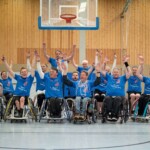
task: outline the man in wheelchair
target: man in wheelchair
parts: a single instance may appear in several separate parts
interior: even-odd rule
[[[18,112],[18,116],[21,117],[22,117],[23,113],[24,104],[25,105],[29,104],[28,103],[28,99],[30,92],[31,87],[34,79],[34,68],[32,67],[31,71],[31,75],[28,76],[28,72],[26,68],[22,67],[20,70],[20,75],[15,74],[8,64],[4,56],[3,55],[2,60],[3,62],[11,76],[17,81],[16,88],[15,88],[13,100],[15,104],[16,108]]]
[[[119,70],[118,68],[114,68],[112,74],[113,75],[111,75],[105,72],[107,71],[102,71],[103,75],[106,77],[107,81],[106,95],[103,106],[102,113],[102,122],[105,122],[106,119],[109,120],[117,121],[118,117],[119,111],[121,104],[123,104],[125,97],[125,84],[127,80],[128,79],[129,79],[131,72],[130,68],[127,61],[128,61],[129,57],[128,56],[124,56],[124,63],[126,68],[126,72],[125,75],[121,76],[120,75]]]
[[[90,99],[91,101],[91,93],[92,87],[97,85],[100,84],[100,68],[98,64],[96,68],[95,66],[96,74],[97,77],[95,81],[91,81],[87,80],[88,78],[88,72],[83,70],[80,75],[80,79],[79,80],[75,82],[76,81],[72,81],[67,78],[67,70],[65,65],[64,63],[63,70],[63,80],[64,84],[69,85],[67,86],[71,86],[75,88],[76,97],[75,102],[75,118],[84,119],[86,114],[86,109],[87,103]]]
[[[40,63],[40,57],[37,53],[36,57],[37,65],[37,69],[41,79],[43,79],[45,86],[45,95],[47,102],[47,110],[49,114],[49,117],[52,118],[61,118],[61,112],[62,108],[61,110],[63,99],[63,91],[62,76],[58,71],[58,69],[52,67],[52,69],[51,67],[48,75],[47,75],[43,73]]]

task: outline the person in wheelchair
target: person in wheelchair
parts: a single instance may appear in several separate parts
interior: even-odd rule
[[[102,71],[103,75],[106,77],[107,81],[106,96],[104,102],[102,111],[102,115],[103,119],[106,119],[116,121],[118,118],[119,109],[125,98],[125,84],[127,80],[128,79],[129,79],[131,72],[130,68],[127,61],[128,61],[129,57],[128,56],[124,56],[124,63],[126,68],[126,72],[125,75],[121,76],[120,76],[118,68],[114,68],[112,74],[113,75],[111,75],[105,72],[107,71]]]
[[[0,83],[4,84],[3,85],[3,93],[6,99],[6,106],[9,100],[13,95],[14,89],[11,76],[9,75],[8,74],[6,71],[2,71],[1,74],[1,78],[3,79],[0,79]]]
[[[20,75],[15,74],[8,64],[5,57],[3,55],[2,60],[3,62],[11,76],[17,81],[16,86],[14,93],[13,99],[16,106],[17,112],[18,110],[18,115],[16,116],[22,117],[23,113],[24,104],[25,105],[29,104],[28,103],[28,99],[30,92],[31,87],[34,79],[34,73],[35,69],[32,67],[31,71],[31,75],[28,76],[28,72],[26,68],[22,67],[20,70]]]
[[[45,98],[45,84],[43,79],[41,79],[39,74],[37,70],[35,70],[36,85],[36,91],[37,95],[35,96],[33,101],[35,102],[37,99],[37,103],[39,111],[41,110],[41,108],[43,101]],[[30,52],[27,52],[27,57],[26,55],[27,59],[27,67],[28,71],[31,71],[30,56]],[[47,66],[48,68],[47,64],[43,64],[41,65],[42,71],[45,75],[46,75],[50,74],[47,72]],[[35,50],[34,54],[35,56],[37,52]],[[36,64],[36,62],[33,62],[33,64]]]
[[[132,108],[134,103],[139,100],[139,99],[141,95],[142,88],[141,85],[141,81],[136,75],[138,68],[137,66],[133,66],[132,69],[132,76],[130,76],[130,78],[128,80],[128,88],[127,92],[128,94],[129,108],[131,115],[133,112],[133,108]],[[140,73],[142,73],[143,68],[142,67]]]
[[[92,95],[91,94],[92,87],[98,85],[100,82],[100,67],[98,66],[94,69],[96,69],[96,75],[97,77],[95,81],[94,82],[92,81],[87,80],[88,78],[88,72],[84,70],[82,71],[80,75],[80,79],[77,82],[69,80],[67,77],[67,70],[65,66],[61,67],[64,69],[63,74],[63,80],[64,84],[69,85],[67,86],[71,86],[75,88],[76,96],[75,103],[76,109],[75,114],[76,112],[75,118],[84,119],[86,114],[86,109],[87,103],[90,99],[91,100]],[[82,107],[82,109],[80,108]],[[81,105],[82,103],[82,106]]]
[[[144,92],[139,99],[138,105],[139,109],[138,110],[138,114],[139,116],[143,116],[144,111],[146,106],[149,101],[150,103],[150,77],[143,76],[140,71],[141,71],[142,67],[143,69],[144,60],[143,56],[139,56],[139,58],[140,64],[137,72],[136,75],[143,83],[144,81]]]
[[[40,57],[37,53],[36,57],[37,65],[37,69],[41,79],[43,79],[45,86],[45,96],[48,104],[47,105],[47,109],[50,114],[49,113],[49,117],[56,118],[61,118],[61,114],[62,108],[61,110],[62,105],[63,95],[63,89],[62,84],[63,86],[62,80],[62,76],[58,71],[58,69],[52,67],[52,69],[51,67],[48,75],[45,75],[42,71],[42,69],[40,63]]]

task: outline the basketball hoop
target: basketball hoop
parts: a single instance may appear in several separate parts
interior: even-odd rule
[[[61,18],[67,21],[65,22],[68,23],[72,23],[70,22],[74,19],[76,19],[76,15],[72,14],[63,14],[59,17]]]

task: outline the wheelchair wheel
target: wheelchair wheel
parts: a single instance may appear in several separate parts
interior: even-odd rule
[[[34,118],[35,122],[37,122],[37,116],[35,112],[34,112],[32,100],[29,98],[28,100],[28,104],[30,111],[30,113],[33,121]]]
[[[11,112],[12,107],[13,103],[13,96],[8,102],[7,106],[4,113],[4,120],[6,123],[7,117]]]

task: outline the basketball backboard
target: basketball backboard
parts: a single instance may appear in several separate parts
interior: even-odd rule
[[[39,29],[52,30],[95,30],[99,29],[99,19],[97,15],[98,9],[98,1],[96,0],[40,0],[40,15],[38,19],[38,23]]]

